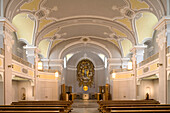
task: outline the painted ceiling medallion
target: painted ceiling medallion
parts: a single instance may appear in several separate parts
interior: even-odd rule
[[[135,17],[135,13],[132,9],[128,8],[125,8],[121,9],[121,13],[125,16],[123,17],[126,17],[130,19],[134,18]]]
[[[81,42],[85,44],[89,42],[90,40],[90,38],[85,36],[86,37],[82,37],[80,40]]]
[[[85,42],[89,40],[86,38],[83,39],[84,43]]]
[[[59,34],[57,33],[54,35],[55,36],[51,38],[54,40],[60,39],[63,35],[64,36],[68,34],[66,33]]]
[[[104,35],[108,35],[110,37],[108,38],[106,39],[108,40],[118,39],[118,37],[116,35],[116,33],[110,33],[104,32]]]
[[[77,66],[77,79],[79,83],[79,87],[84,86],[92,87],[92,86],[94,83],[94,67],[93,63],[89,60],[88,59],[84,59],[80,61]]]
[[[36,16],[39,20],[46,17],[48,15],[48,11],[44,9],[42,9],[38,11],[35,13]]]

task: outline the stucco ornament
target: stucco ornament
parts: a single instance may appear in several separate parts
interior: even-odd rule
[[[157,40],[156,38],[156,42],[157,42],[160,49],[162,50],[165,42],[166,42],[166,39],[165,32],[162,31],[158,36]]]

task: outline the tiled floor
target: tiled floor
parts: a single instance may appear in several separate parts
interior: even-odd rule
[[[93,100],[86,100],[88,101],[80,100],[75,100],[72,106],[73,108],[72,113],[99,113],[98,110],[98,106],[97,101]]]

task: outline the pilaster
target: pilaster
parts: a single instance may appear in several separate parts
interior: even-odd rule
[[[34,65],[34,82],[33,80],[34,84],[34,90],[35,92],[34,99],[37,100],[38,90],[38,77],[37,79],[38,71],[38,60],[39,62],[38,54],[40,51],[36,46],[28,45],[27,45],[23,48],[26,49],[26,53],[28,61],[29,62]]]
[[[131,49],[131,51],[133,54],[131,59],[132,61],[132,66],[133,78],[134,76],[133,81],[133,98],[136,99],[137,99],[137,79],[136,81],[137,75],[137,48],[135,47]]]
[[[12,63],[12,47],[14,42],[13,39],[13,32],[15,32],[15,28],[14,27],[8,20],[4,18],[0,18],[0,33],[2,37],[1,38],[2,42],[3,40],[3,47],[5,51],[4,60],[4,69],[5,67],[4,76],[5,74],[4,79],[4,104],[7,105],[11,104],[12,100],[12,95],[11,97],[12,91],[12,65],[11,67]]]
[[[160,102],[165,104],[166,103],[167,103],[168,94],[167,93],[168,88],[167,85],[167,69],[166,71],[167,65],[166,49],[167,47],[167,39],[169,38],[167,38],[169,34],[167,29],[170,24],[170,17],[163,17],[158,23],[155,27],[154,29],[157,30],[158,34],[158,37],[156,41],[157,41],[159,49],[159,64],[162,64],[160,65],[159,66],[159,92],[162,92],[160,93],[159,94],[159,100]]]
[[[38,48],[34,47],[29,50],[34,51],[34,53],[33,51],[34,55],[30,55],[29,59],[30,58],[33,58],[34,62],[34,66],[35,64],[34,68],[35,72],[34,70],[34,78],[35,76],[34,81],[34,89],[35,87],[34,91],[35,89],[35,94],[34,99],[37,100],[37,96],[39,92],[38,91],[38,76],[37,78],[38,72],[38,60],[39,62],[38,54],[40,51]],[[33,50],[33,48],[34,48],[34,49]]]

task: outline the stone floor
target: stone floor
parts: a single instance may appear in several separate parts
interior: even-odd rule
[[[72,113],[99,113],[98,110],[98,105],[96,100],[75,100],[72,106],[73,108]]]

